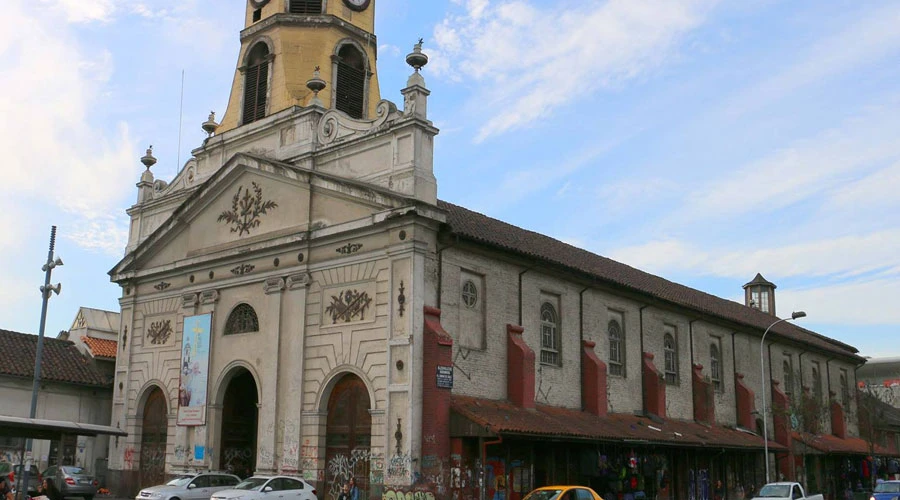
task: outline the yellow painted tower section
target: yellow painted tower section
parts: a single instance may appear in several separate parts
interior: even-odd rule
[[[227,109],[216,132],[220,134],[243,125],[242,108],[244,88],[244,76],[241,68],[245,65],[248,53],[261,41],[270,47],[273,57],[270,69],[266,117],[294,106],[309,106],[314,94],[306,87],[306,82],[313,77],[316,66],[320,67],[320,76],[328,85],[318,95],[326,108],[332,108],[332,91],[335,81],[333,58],[340,44],[350,40],[365,52],[369,74],[365,117],[374,117],[377,105],[381,98],[377,75],[377,45],[374,30],[375,0],[371,0],[364,11],[355,11],[345,5],[344,0],[322,0],[325,7],[323,14],[289,14],[289,0],[271,0],[258,10],[250,0],[242,0],[247,2],[245,28],[241,34],[241,47]]]

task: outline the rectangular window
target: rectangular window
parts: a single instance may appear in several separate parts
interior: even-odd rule
[[[559,297],[544,296],[542,300],[540,311],[541,331],[541,363],[557,366],[561,365],[561,357],[560,316],[558,312],[559,301]]]
[[[459,299],[459,305],[457,309],[459,314],[459,346],[468,349],[485,350],[486,342],[485,300],[487,296],[485,292],[485,275],[463,269],[460,272]]]
[[[845,410],[849,409],[850,403],[850,395],[848,378],[848,374],[846,369],[840,369],[840,380],[841,400],[842,406]]]
[[[713,337],[710,346],[710,378],[716,392],[722,392],[724,388],[722,381],[722,368],[721,343],[720,339]]]

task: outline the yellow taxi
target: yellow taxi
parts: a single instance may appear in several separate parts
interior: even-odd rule
[[[581,486],[573,486],[548,486],[537,488],[525,496],[523,500],[603,500],[602,497],[589,487]]]

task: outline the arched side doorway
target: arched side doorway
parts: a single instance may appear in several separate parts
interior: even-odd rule
[[[258,416],[258,394],[256,381],[251,373],[245,368],[237,368],[226,388],[222,408],[221,436],[220,443],[220,469],[233,473],[242,478],[248,477],[256,471],[256,459]]]
[[[140,484],[142,488],[162,484],[165,479],[165,464],[168,429],[168,413],[165,393],[159,387],[155,387],[148,395],[145,403],[142,417],[140,459],[139,465],[140,469]]]
[[[364,499],[368,497],[369,457],[372,427],[369,395],[364,382],[357,375],[347,374],[338,381],[332,390],[328,403],[326,433],[326,482],[329,497],[336,498],[339,494],[341,485],[353,476],[360,491],[360,498]]]

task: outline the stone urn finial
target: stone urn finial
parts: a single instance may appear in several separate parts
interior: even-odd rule
[[[143,163],[148,170],[157,163],[157,159],[152,154],[153,147],[152,145],[146,150],[146,154],[141,159],[142,165]]]
[[[307,81],[306,85],[314,94],[311,104],[313,105],[324,106],[323,102],[319,98],[317,94],[325,88],[327,84],[320,76],[320,66],[315,66],[313,78]]]
[[[419,72],[421,68],[427,65],[429,59],[427,55],[421,51],[424,42],[423,38],[419,38],[418,43],[414,44],[414,51],[406,56],[406,62],[415,69],[415,72]]]
[[[219,125],[215,120],[215,112],[211,111],[209,115],[208,120],[202,124],[202,128],[208,135],[208,137],[212,137]]]

